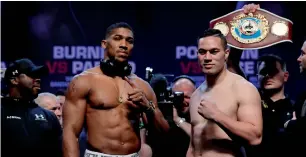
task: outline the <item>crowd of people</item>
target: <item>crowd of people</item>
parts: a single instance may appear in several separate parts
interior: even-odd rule
[[[198,59],[201,69],[205,76],[205,80],[198,88],[193,79],[185,75],[179,76],[171,81],[171,91],[176,92],[182,92],[184,96],[181,104],[171,106],[171,120],[161,110],[157,95],[149,83],[131,72],[131,67],[128,63],[128,59],[134,46],[134,33],[132,28],[126,23],[121,22],[113,24],[107,28],[102,45],[105,51],[104,57],[99,66],[89,69],[75,76],[70,83],[67,89],[56,93],[40,92],[40,77],[49,73],[44,66],[38,66],[28,59],[20,59],[13,62],[7,69],[3,78],[8,88],[8,93],[1,98],[1,128],[2,156],[7,157],[19,157],[23,156],[40,157],[80,157],[161,157],[166,156],[183,157],[227,157],[234,156],[243,157],[302,156],[303,147],[306,142],[306,94],[302,93],[298,100],[294,101],[290,99],[290,93],[285,93],[285,85],[289,77],[285,61],[279,56],[270,54],[261,56],[258,60],[257,69],[260,88],[257,88],[247,80],[239,67],[235,67],[231,55],[234,50],[229,48],[225,37],[218,29],[207,29],[198,38]],[[302,76],[306,73],[306,40],[301,49],[301,54],[297,59]],[[254,12],[260,6],[252,4],[244,6],[245,12]]]

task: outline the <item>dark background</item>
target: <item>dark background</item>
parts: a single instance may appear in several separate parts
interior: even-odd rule
[[[186,58],[181,60],[176,60],[175,57],[176,46],[196,46],[196,42],[197,36],[209,27],[209,21],[242,7],[245,2],[235,2],[232,1],[228,2],[1,2],[1,59],[6,65],[15,59],[19,59],[24,57],[29,58],[36,64],[44,64],[48,61],[53,61],[53,46],[58,45],[66,45],[99,46],[105,34],[105,30],[110,24],[121,21],[129,23],[133,28],[135,32],[135,45],[131,59],[137,64],[136,74],[143,78],[145,75],[145,69],[148,65],[153,68],[155,73],[164,73],[178,75],[183,74],[179,62],[184,61],[188,62]],[[283,43],[267,48],[259,50],[259,54],[270,53],[274,53],[279,55],[284,58],[288,65],[288,70],[290,73],[289,81],[286,86],[286,90],[293,99],[301,89],[305,88],[306,81],[302,81],[299,72],[298,64],[296,60],[300,53],[300,49],[306,36],[305,11],[306,2],[258,2],[262,8],[289,19],[293,22],[293,43]],[[52,80],[65,80],[64,76],[72,76],[70,68],[66,74],[54,73],[43,80],[43,91],[55,92],[58,88],[51,88],[49,82]],[[202,74],[190,72],[187,75],[196,76],[201,76]]]

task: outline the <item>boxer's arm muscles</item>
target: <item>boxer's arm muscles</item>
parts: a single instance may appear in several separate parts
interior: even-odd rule
[[[153,90],[147,82],[142,82],[141,84],[145,93],[146,96],[148,100],[153,102],[155,109],[153,113],[147,114],[149,113],[144,113],[145,120],[146,119],[147,119],[149,123],[154,124],[155,128],[156,128],[161,131],[161,130],[166,131],[168,131],[170,127],[169,126],[168,122],[165,119],[163,115],[159,109],[157,103],[156,95],[155,94]]]
[[[88,86],[87,83],[89,82],[83,79],[82,76],[77,76],[70,82],[66,96],[65,104],[63,106],[63,151],[64,157],[78,157],[79,155],[79,148],[77,140],[82,129],[83,125],[86,108],[86,96],[88,92]]]
[[[257,90],[252,84],[248,82],[244,83],[238,85],[237,90],[238,102],[239,104],[237,114],[237,120],[235,120],[222,113],[216,115],[215,121],[224,129],[233,140],[238,139],[237,136],[245,140],[252,145],[257,145],[261,143],[262,135],[262,118],[261,103],[261,99]]]

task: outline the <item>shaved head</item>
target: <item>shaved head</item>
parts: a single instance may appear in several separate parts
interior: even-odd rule
[[[175,83],[174,81],[173,88],[178,88],[184,86],[190,86],[191,88],[195,88],[195,85],[190,80],[185,78],[180,78],[182,79],[178,79]]]
[[[190,80],[186,78],[179,78],[181,79],[177,79],[174,83],[172,87],[172,90],[175,92],[183,92],[184,94],[184,100],[183,104],[184,102],[183,108],[181,112],[186,113],[188,113],[189,109],[189,104],[190,98],[192,94],[196,89],[196,87],[194,83]]]

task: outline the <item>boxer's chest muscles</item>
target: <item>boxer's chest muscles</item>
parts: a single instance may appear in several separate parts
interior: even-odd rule
[[[199,88],[193,96],[191,102],[190,106],[191,118],[191,122],[193,125],[197,125],[199,123],[205,123],[207,120],[201,116],[198,112],[198,108],[202,99],[205,99],[213,103],[215,103],[218,109],[225,114],[231,117],[236,118],[237,109],[238,107],[238,103],[236,97],[237,96],[233,93],[236,92],[232,90],[231,85],[226,84],[222,86],[219,86],[222,88],[216,88],[208,90],[205,86]]]
[[[125,105],[125,103],[124,103],[127,99],[128,98],[128,94],[127,94],[131,89],[127,82],[119,78],[114,79],[104,76],[98,76],[100,77],[95,77],[90,81],[91,87],[91,88],[88,95],[88,103],[92,108],[101,109],[109,109],[118,107],[120,105]]]

